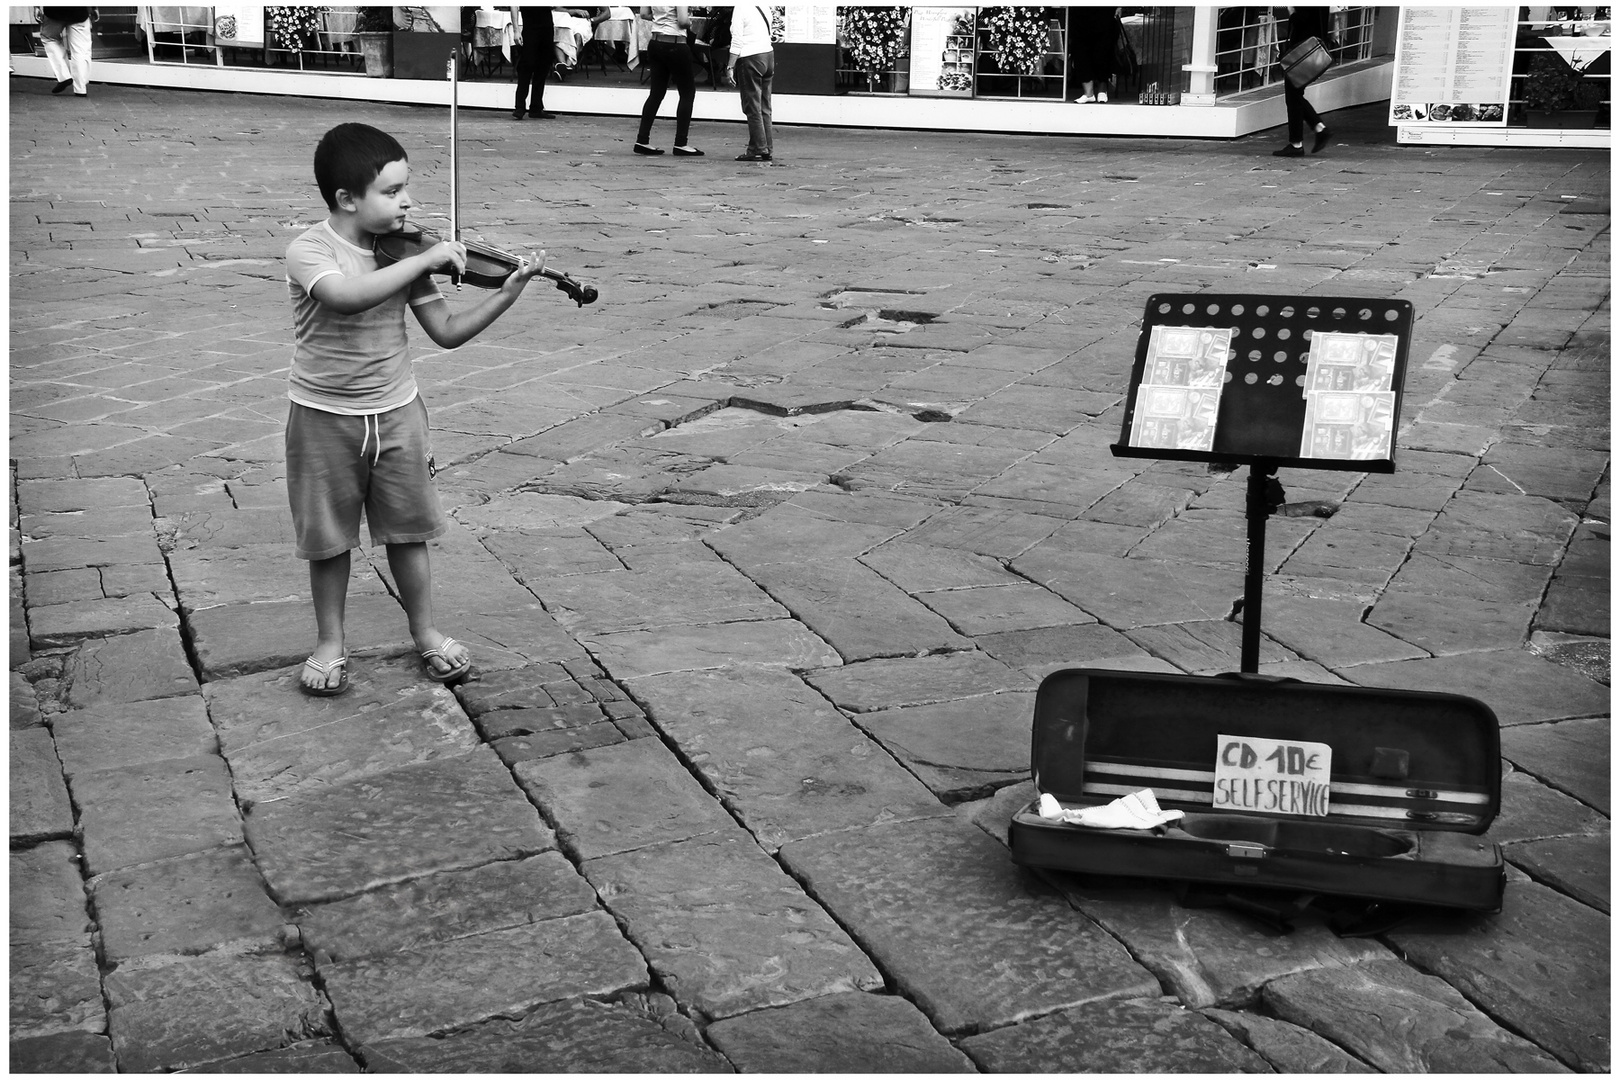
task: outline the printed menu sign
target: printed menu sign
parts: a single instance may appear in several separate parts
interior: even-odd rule
[[[1402,7],[1398,26],[1389,123],[1399,125],[1451,123],[1505,128],[1513,64],[1517,9],[1509,6],[1473,7]]]
[[[1312,335],[1303,395],[1307,406],[1299,457],[1355,460],[1389,458],[1392,444],[1396,395],[1392,388],[1397,342],[1396,336],[1327,332],[1317,332]]]
[[[1212,450],[1215,424],[1233,333],[1232,328],[1153,326],[1141,381],[1128,445],[1144,448],[1164,448],[1207,451]]]

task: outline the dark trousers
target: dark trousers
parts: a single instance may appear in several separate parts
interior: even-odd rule
[[[553,22],[548,8],[541,18],[532,18],[525,12],[523,24],[523,41],[513,57],[517,78],[514,110],[522,113],[525,109],[525,98],[529,99],[527,109],[533,115],[543,111],[543,99],[544,87],[554,53],[554,33]]]
[[[1287,112],[1288,139],[1291,144],[1302,144],[1304,135],[1304,130],[1307,125],[1313,129],[1319,120],[1319,115],[1305,96],[1305,88],[1296,88],[1284,78],[1284,93]]]
[[[735,65],[734,73],[749,131],[748,153],[769,156],[772,152],[773,135],[772,124],[772,86],[775,70],[774,52],[739,58]]]
[[[687,43],[652,40],[642,58],[650,70],[649,94],[643,107],[637,142],[641,144],[649,144],[653,124],[669,84],[673,79],[679,95],[676,119],[676,147],[687,144],[696,88],[692,56]]]

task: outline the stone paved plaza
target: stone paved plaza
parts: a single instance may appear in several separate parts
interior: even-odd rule
[[[1600,1072],[1609,1070],[1610,167],[1606,152],[1396,146],[1378,106],[1329,115],[1339,137],[1321,156],[1275,160],[1278,131],[1222,143],[780,128],[774,165],[741,164],[742,124],[697,123],[701,160],[633,157],[633,120],[461,111],[460,220],[468,236],[529,250],[601,291],[582,309],[542,281],[476,342],[442,353],[412,326],[451,532],[432,546],[439,626],[472,646],[476,675],[450,690],[424,679],[381,551],[357,559],[347,605],[352,691],[316,701],[294,687],[314,634],[306,570],[292,552],[281,447],[292,327],[281,255],[296,232],[325,216],[309,170],[314,142],[332,124],[359,119],[395,133],[409,150],[422,221],[444,224],[450,191],[447,110],[104,86],[82,101],[14,77],[10,95],[11,1066],[14,1071]],[[1030,799],[1031,704],[1041,677],[1065,666],[1208,674],[1239,669],[1246,470],[1111,455],[1147,298],[1198,292],[1410,300],[1416,316],[1394,474],[1283,470],[1287,505],[1268,524],[1261,671],[1311,681],[1471,694],[1500,718],[1506,899],[1500,915],[1425,912],[1374,937],[1341,937],[1315,916],[1284,934],[1229,908],[1188,908],[1165,883],[1020,870],[1005,846],[1008,818]]]

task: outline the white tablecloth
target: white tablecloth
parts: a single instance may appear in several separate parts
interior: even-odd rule
[[[1610,50],[1610,39],[1606,37],[1564,36],[1552,36],[1544,39],[1556,51],[1577,71],[1582,71],[1595,60]]]

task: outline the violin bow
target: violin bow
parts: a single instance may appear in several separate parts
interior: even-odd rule
[[[459,47],[459,43],[450,53],[447,72],[450,83],[450,145],[451,167],[450,190],[450,240],[455,241],[460,240],[457,217],[458,193],[457,112],[457,99]],[[460,276],[452,271],[452,282],[458,291],[461,287]]]

